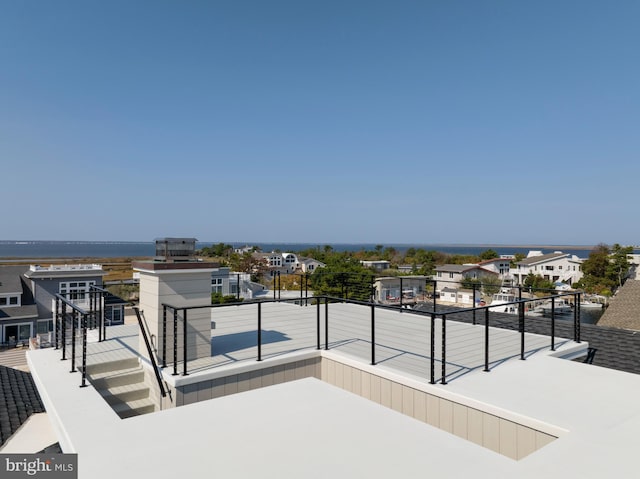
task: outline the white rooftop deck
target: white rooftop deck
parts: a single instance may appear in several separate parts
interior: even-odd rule
[[[425,379],[430,379],[430,317],[406,311],[400,312],[376,307],[375,320],[375,361],[380,367]],[[257,304],[212,309],[212,319],[217,324],[212,333],[212,356],[188,362],[189,375],[209,371],[214,368],[257,359]],[[297,351],[317,348],[317,310],[315,305],[303,306],[287,303],[264,303],[262,307],[262,358],[266,359]],[[351,304],[336,303],[329,305],[329,349],[358,359],[368,364],[371,360],[371,313],[369,307]],[[447,353],[446,362],[447,382],[484,368],[484,325],[473,325],[447,320]],[[520,356],[520,336],[516,332],[490,327],[490,368]],[[550,337],[526,333],[525,357],[550,348]],[[442,376],[441,349],[442,343],[440,318],[435,321],[435,338],[436,380]],[[320,306],[320,330],[321,348],[325,348],[325,305]],[[567,343],[568,339],[556,338],[556,347]],[[172,345],[168,344],[168,357],[172,358]],[[182,373],[182,361],[179,357],[178,373]]]
[[[492,372],[483,373],[483,327],[447,322],[449,385],[428,385],[428,319],[405,313],[376,311],[377,367],[410,378],[451,397],[457,396],[552,425],[567,431],[562,437],[518,462],[372,402],[311,378],[219,398],[122,421],[92,387],[79,388],[79,374],[68,374],[68,362],[59,362],[60,352],[51,349],[29,352],[28,361],[49,412],[57,417],[64,430],[56,426],[59,437],[79,454],[80,477],[94,478],[131,477],[201,477],[206,474],[227,477],[414,477],[426,474],[452,479],[475,474],[499,478],[580,477],[635,477],[634,462],[640,418],[635,402],[640,392],[640,376],[559,359],[548,352],[549,338],[527,334],[527,361],[519,361],[519,333],[500,330],[490,332]],[[190,375],[172,377],[179,383],[256,360],[254,316],[234,306],[225,313],[213,313],[218,327],[213,332],[213,356],[188,363]],[[270,310],[263,304],[263,362],[316,346],[316,307],[275,305]],[[370,363],[369,309],[343,304],[330,306],[328,356],[342,355],[366,364]],[[90,344],[89,363],[120,355],[135,354],[138,342],[132,326],[109,328],[110,341]],[[570,351],[574,343],[559,339],[561,353]]]

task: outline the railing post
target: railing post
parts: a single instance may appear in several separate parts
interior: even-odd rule
[[[442,348],[441,352],[442,368],[442,373],[441,384],[445,385],[447,384],[446,379],[446,314],[443,314],[441,318],[442,324]]]
[[[304,294],[303,287],[303,274],[301,274],[300,277],[300,305],[302,308],[303,304],[303,298],[304,300],[303,292]]]
[[[581,342],[581,312],[580,307],[581,297],[581,293],[577,293],[577,299],[574,300],[575,304],[574,310],[574,314],[575,318],[574,321],[576,332],[575,336],[577,344]]]
[[[177,319],[177,309],[173,307],[173,371],[172,375],[174,376],[178,375],[177,368]]]
[[[76,311],[77,310],[73,309],[71,314],[72,322],[72,357],[71,368],[70,372],[76,372],[75,363],[76,338]]]
[[[328,304],[329,298],[325,296],[325,350],[329,350],[329,346],[328,321],[329,316],[328,313]]]
[[[307,273],[304,273],[305,287],[305,306],[308,306],[308,286],[309,278]]]
[[[166,359],[166,331],[167,313],[167,309],[166,305],[163,305],[163,311],[162,334],[162,368],[165,368],[167,366]]]
[[[100,295],[100,299],[96,298],[95,310],[94,313],[96,317],[97,321],[98,333],[98,341],[102,343],[103,337],[103,322],[101,312],[102,299],[103,295],[101,291]]]
[[[403,304],[403,278],[401,277],[399,278],[400,282],[400,289],[399,293],[400,301],[399,308],[400,306],[400,312],[402,312]]]
[[[56,298],[55,310],[54,333],[54,345],[55,345],[54,349],[59,349],[59,334],[60,306],[60,302],[59,298]]]
[[[371,365],[376,365],[375,354],[375,305],[371,303]]]
[[[435,384],[435,314],[433,313],[431,314],[430,329],[430,384]]]
[[[317,337],[317,350],[321,350],[321,343],[320,322],[320,301],[319,297],[316,301],[317,310],[316,313],[317,319],[316,317]]]
[[[93,311],[93,310],[95,291],[93,286],[91,286],[89,292],[89,310],[90,314],[89,318],[91,318]],[[89,322],[89,327],[91,327],[91,319]]]
[[[551,351],[555,351],[555,299],[556,298],[552,297],[551,302]]]
[[[484,372],[490,372],[489,365],[489,309],[488,307],[484,309],[485,315],[485,339],[484,337],[485,343],[485,365]]]
[[[67,307],[66,302],[62,302],[62,313],[61,324],[62,356],[61,360],[66,360],[66,305]]]
[[[187,370],[187,356],[188,358],[187,351],[187,310],[186,307],[183,311],[183,376],[188,375]]]
[[[473,306],[472,315],[472,324],[476,326],[476,300],[475,302],[476,294],[476,284],[472,282],[472,295],[473,293],[472,302],[472,308]]]
[[[520,285],[518,285],[518,299],[520,303],[522,300],[522,286]]]
[[[437,280],[434,280],[433,283],[433,310],[435,313],[436,309],[436,296],[437,284]]]
[[[240,274],[237,274],[237,289],[236,298],[238,302],[240,299]]]
[[[87,359],[87,323],[88,321],[87,314],[82,314],[82,376],[81,383],[80,387],[87,387],[86,381]]]
[[[521,335],[521,352],[520,359],[525,361],[525,323],[524,308],[520,307],[518,308],[519,322],[519,327]]]
[[[105,312],[104,309],[104,293],[103,291],[100,295],[99,314],[100,323],[102,327],[102,336],[100,340],[100,341],[104,341],[107,339],[106,330]]]
[[[262,361],[262,350],[261,352],[262,344],[262,329],[261,306],[261,302],[258,302],[258,319],[257,336],[257,340],[258,356],[257,361]]]

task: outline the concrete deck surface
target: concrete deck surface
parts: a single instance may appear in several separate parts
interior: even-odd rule
[[[69,374],[67,363],[59,361],[60,352],[53,349],[28,352],[27,358],[56,433],[64,451],[79,453],[80,477],[103,479],[119,475],[162,478],[216,476],[243,478],[253,476],[281,478],[318,477],[424,477],[458,478],[471,476],[502,478],[579,477],[583,478],[636,477],[635,456],[640,419],[636,404],[640,391],[640,376],[558,358],[548,350],[548,337],[527,334],[527,360],[522,362],[512,348],[519,352],[519,334],[513,331],[492,331],[491,343],[495,348],[491,373],[482,372],[482,351],[476,352],[483,328],[451,321],[447,335],[450,342],[453,380],[447,385],[430,385],[425,371],[428,324],[421,316],[389,311],[377,315],[376,343],[380,342],[380,365],[369,365],[370,344],[365,344],[370,315],[350,305],[341,305],[330,313],[330,350],[317,353],[333,359],[342,357],[406,378],[427,392],[481,406],[487,411],[506,411],[524,421],[546,423],[561,431],[560,438],[518,462],[350,393],[311,378],[290,382],[123,420],[118,417],[93,387],[79,388],[79,374]],[[193,381],[214,371],[228,372],[242,364],[255,363],[254,318],[239,308],[226,319],[218,315],[218,327],[212,334],[213,357],[193,362],[200,369],[185,377],[173,377],[176,382]],[[265,350],[264,367],[289,355],[294,356],[315,347],[315,308],[266,309],[262,328],[275,333]],[[111,342],[99,343],[92,359],[132,352],[135,337],[128,326],[110,329]],[[558,340],[560,354],[576,348],[574,342]]]

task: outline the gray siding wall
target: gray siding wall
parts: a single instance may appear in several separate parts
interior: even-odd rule
[[[102,276],[85,276],[79,278],[69,277],[49,279],[36,279],[32,280],[32,288],[35,301],[38,306],[39,316],[40,319],[52,319],[52,301],[59,290],[59,284],[62,282],[73,282],[78,281],[85,282],[94,281],[97,286],[102,286]]]
[[[290,363],[256,370],[244,373],[230,375],[225,377],[177,387],[173,394],[175,398],[175,406],[181,406],[201,401],[278,384],[308,377],[313,377],[320,379],[322,357],[317,357]],[[162,407],[173,407],[165,402]]]
[[[378,403],[382,405],[487,448],[518,461],[557,438],[554,436],[473,408],[424,392],[324,357],[321,366],[321,380]]]

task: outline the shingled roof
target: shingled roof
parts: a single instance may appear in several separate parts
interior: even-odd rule
[[[581,340],[589,343],[589,347],[598,349],[591,364],[603,367],[632,373],[640,374],[640,332],[598,325],[581,323]],[[525,331],[536,334],[550,335],[551,327],[551,319],[542,317],[527,317],[525,321]],[[490,326],[514,330],[518,330],[518,315],[491,312]],[[557,337],[573,339],[573,321],[565,319],[556,319],[555,333]],[[472,312],[447,315],[447,319],[471,323],[472,319]],[[437,305],[437,312],[454,311],[459,308]],[[424,304],[413,308],[425,311],[432,311],[432,304]]]
[[[557,252],[555,253],[550,253],[542,255],[532,256],[521,260],[516,264],[525,265],[531,265],[543,262],[562,257],[571,256],[567,253],[563,253]]]
[[[598,325],[635,330],[640,332],[640,281],[628,279],[625,283],[618,291],[616,295],[600,319]]]
[[[7,440],[28,418],[32,414],[46,412],[30,373],[4,366],[0,366],[0,445],[4,444]]]

